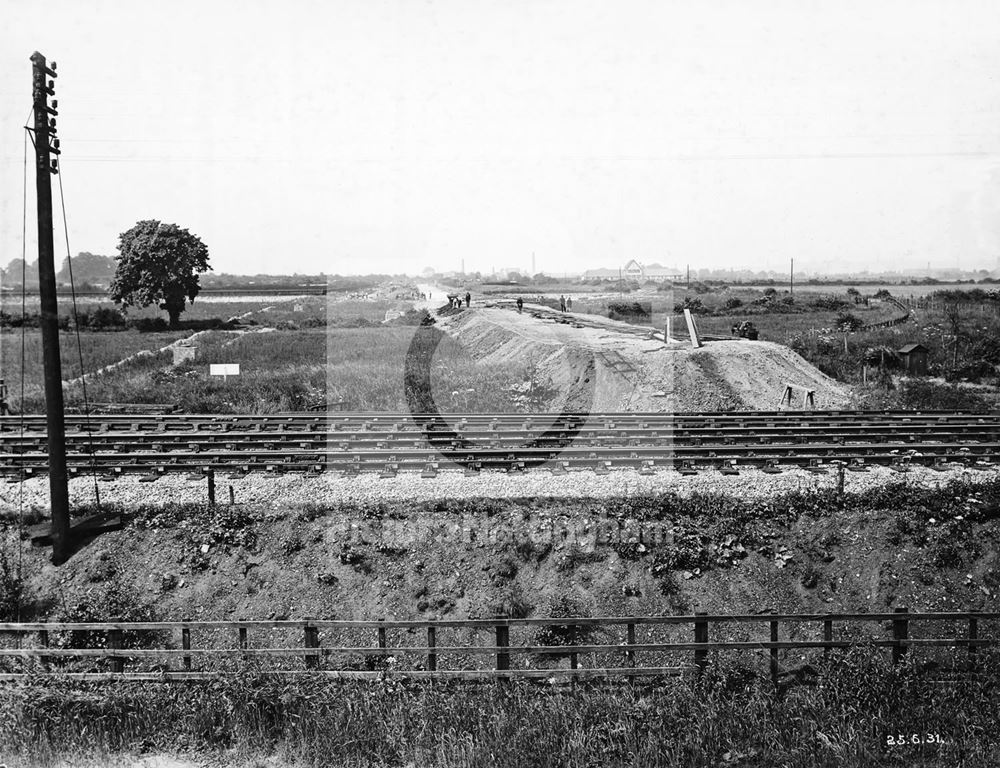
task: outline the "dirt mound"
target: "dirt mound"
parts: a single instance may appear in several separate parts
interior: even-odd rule
[[[552,409],[569,408],[594,411],[644,411],[659,412],[716,410],[770,410],[778,408],[786,385],[814,390],[817,408],[844,408],[850,392],[785,346],[771,342],[739,340],[709,342],[698,350],[688,344],[640,336],[634,326],[597,317],[568,314],[559,317],[527,311],[523,314],[500,308],[478,308],[442,320],[441,327],[459,341],[475,359],[489,363],[522,362],[533,364],[549,386],[562,394]],[[587,322],[588,326],[576,327],[575,319]]]

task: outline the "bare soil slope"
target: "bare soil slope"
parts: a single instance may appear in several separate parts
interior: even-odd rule
[[[494,363],[512,361],[535,363],[540,379],[561,393],[553,407],[595,411],[638,411],[761,410],[776,409],[787,384],[814,390],[817,408],[837,408],[845,406],[849,393],[845,387],[824,374],[788,348],[772,342],[739,340],[710,342],[695,350],[687,343],[651,338],[645,339],[635,333],[635,326],[591,316],[576,316],[571,313],[558,317],[526,305],[523,315],[500,307],[475,308],[440,320],[441,327],[464,345],[475,360]],[[600,327],[573,327],[577,318]]]
[[[388,503],[362,511],[350,505],[318,506],[148,507],[130,517],[124,530],[102,536],[58,569],[48,564],[44,550],[22,545],[24,585],[22,618],[128,619],[136,615],[109,615],[126,604],[165,619],[276,619],[313,617],[351,619],[414,619],[549,615],[568,598],[578,612],[594,615],[668,614],[704,610],[714,613],[873,611],[901,604],[918,610],[995,609],[1000,572],[997,552],[975,543],[996,536],[999,519],[925,523],[883,508],[785,514],[771,510],[765,502],[737,521],[700,521],[669,514],[652,527],[621,504],[613,509],[592,500],[525,499],[518,501]],[[0,538],[8,549],[17,545],[14,525],[0,523]]]

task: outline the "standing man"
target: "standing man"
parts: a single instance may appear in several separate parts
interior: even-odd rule
[[[518,313],[521,314],[523,309],[523,300],[519,295],[516,301],[516,304]]]
[[[565,313],[566,309],[566,300],[564,295],[560,295],[560,311]]]
[[[566,302],[566,306],[568,311],[572,311],[572,298],[568,296],[567,297]]]
[[[471,294],[467,291],[465,295],[465,302],[467,309],[470,305],[471,301]]]

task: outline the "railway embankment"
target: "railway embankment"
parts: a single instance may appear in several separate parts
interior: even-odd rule
[[[578,615],[649,615],[706,611],[714,613],[877,611],[904,604],[914,610],[996,610],[1000,562],[992,543],[1000,534],[1000,478],[973,472],[968,478],[905,479],[869,486],[848,478],[843,493],[829,485],[737,494],[717,480],[679,492],[642,493],[637,485],[615,497],[594,498],[583,489],[576,495],[545,496],[518,478],[522,493],[503,498],[417,499],[389,494],[317,503],[296,492],[295,481],[268,481],[275,495],[256,497],[245,488],[234,492],[236,504],[205,505],[170,493],[170,478],[160,481],[160,504],[130,504],[124,496],[102,495],[104,508],[122,512],[123,529],[99,536],[58,570],[49,566],[45,549],[30,547],[11,504],[6,504],[2,523],[9,578],[16,559],[10,554],[20,546],[21,586],[17,599],[22,619],[105,620],[156,616],[164,620],[273,618],[406,619],[548,616],[560,609]],[[124,492],[130,481],[122,480],[113,488]]]
[[[738,339],[710,342],[695,350],[686,342],[644,337],[634,325],[590,315],[558,314],[526,304],[523,314],[509,308],[489,307],[464,311],[440,320],[440,327],[462,343],[476,361],[495,362],[532,360],[544,382],[563,396],[553,407],[603,411],[647,411],[762,410],[776,408],[788,384],[814,393],[817,407],[826,409],[844,407],[850,398],[848,388],[824,374],[787,347],[776,343]]]

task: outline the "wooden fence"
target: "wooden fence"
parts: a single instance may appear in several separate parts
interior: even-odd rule
[[[905,323],[909,319],[911,312],[909,307],[895,298],[891,297],[886,297],[885,301],[896,307],[902,314],[885,321],[874,323],[865,324],[860,330],[865,331],[881,328],[891,327]]]
[[[87,679],[114,677],[159,680],[208,679],[230,671],[251,670],[281,674],[321,673],[338,678],[379,678],[387,676],[473,679],[482,678],[630,678],[704,671],[711,651],[747,651],[765,655],[775,682],[782,673],[778,655],[792,651],[823,654],[860,645],[889,649],[895,662],[912,648],[964,648],[973,660],[979,648],[1000,644],[997,622],[1000,613],[964,612],[911,613],[904,607],[887,613],[708,615],[531,619],[496,619],[421,621],[351,621],[329,620],[54,623],[0,623],[0,680],[15,680],[30,674],[60,673]],[[342,635],[341,642],[323,642],[324,636]],[[485,634],[491,642],[469,642]],[[881,632],[869,631],[883,623]],[[951,631],[941,633],[941,623]]]
[[[938,299],[932,299],[928,297],[915,297],[911,295],[900,300],[907,308],[912,309],[943,311],[956,306],[961,311],[969,314],[992,315],[1000,314],[1000,302],[990,301],[979,302],[969,301],[949,301]]]

